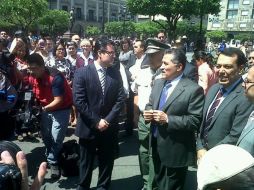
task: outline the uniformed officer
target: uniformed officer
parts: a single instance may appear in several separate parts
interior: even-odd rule
[[[169,49],[169,46],[154,39],[147,39],[146,44],[146,53],[149,58],[149,67],[142,69],[137,77],[134,81],[131,87],[134,94],[134,121],[138,126],[138,133],[140,146],[139,149],[139,155],[140,169],[143,180],[143,190],[153,190],[157,189],[154,179],[154,169],[153,164],[149,133],[150,135],[150,125],[146,124],[143,117],[143,112],[147,103],[149,102],[149,98],[154,80],[160,77],[160,71],[159,69],[162,63],[162,59],[165,49]]]

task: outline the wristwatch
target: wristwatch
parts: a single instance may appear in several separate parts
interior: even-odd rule
[[[46,112],[46,108],[44,107],[42,107],[42,111]]]

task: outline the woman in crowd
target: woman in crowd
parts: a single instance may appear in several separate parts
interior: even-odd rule
[[[120,44],[121,50],[119,56],[119,61],[126,67],[128,68],[126,69],[129,69],[127,65],[128,61],[130,57],[130,56],[133,52],[131,48],[131,44],[130,40],[126,38],[127,39],[123,39]]]
[[[87,39],[83,39],[80,44],[80,48],[81,47],[83,51],[80,55],[81,58],[83,59],[84,63],[85,66],[89,64],[94,63],[94,58],[92,50],[92,46],[91,42]]]
[[[206,95],[210,87],[217,82],[217,78],[216,73],[211,62],[208,62],[208,58],[207,54],[203,51],[198,51],[194,53],[194,58],[198,67],[198,83],[204,90],[204,94]]]

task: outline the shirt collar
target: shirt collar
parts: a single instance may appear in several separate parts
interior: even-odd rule
[[[175,85],[179,82],[183,75],[183,73],[181,74],[177,77],[170,81],[171,84],[174,85]]]
[[[223,94],[227,95],[232,91],[233,91],[234,88],[241,82],[242,82],[242,77],[240,77],[240,78],[228,87],[227,88],[223,88],[221,85],[220,91],[221,90]]]
[[[95,65],[97,71],[100,71],[102,69],[106,69],[100,65],[97,61],[94,61],[94,65]]]

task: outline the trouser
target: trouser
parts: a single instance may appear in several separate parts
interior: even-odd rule
[[[154,168],[152,156],[152,149],[150,139],[150,124],[146,124],[142,115],[140,115],[138,125],[139,148],[139,159],[140,169],[143,180],[144,185],[144,189],[149,190],[153,190],[157,189],[157,186],[154,177],[155,176],[154,172]]]
[[[63,109],[65,110],[61,110],[50,112],[42,112],[41,119],[42,124],[41,128],[41,132],[42,138],[46,148],[46,154],[48,163],[52,165],[56,165],[58,162],[59,153],[60,153],[65,136],[69,121],[70,109]]]
[[[188,169],[188,167],[179,167],[175,168],[166,166],[162,164],[158,154],[157,147],[156,138],[152,137],[153,157],[154,167],[155,175],[155,179],[159,190],[183,190],[184,185],[187,171]]]
[[[99,173],[97,185],[97,190],[108,190],[111,182],[111,178],[114,162],[115,155],[117,151],[117,133],[114,132],[113,134],[103,135],[102,134],[98,136],[93,139],[88,139],[90,140],[80,138],[79,140],[80,150],[80,178],[79,185],[77,189],[80,190],[89,190],[91,182],[93,169],[94,165],[95,156],[98,155]]]

